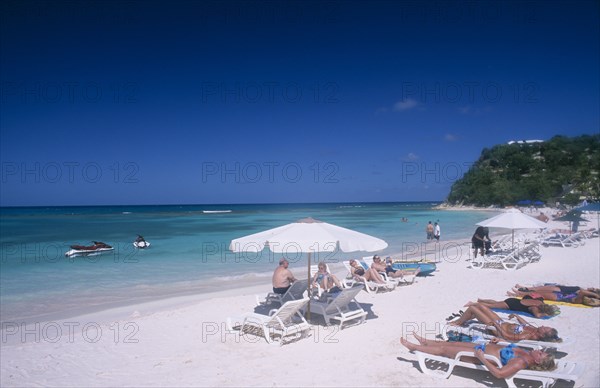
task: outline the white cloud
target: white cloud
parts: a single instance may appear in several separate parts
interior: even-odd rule
[[[412,161],[418,160],[419,158],[419,156],[411,152],[406,155],[405,160]]]
[[[450,142],[458,140],[456,139],[458,138],[454,135],[449,133],[444,136],[444,140]]]
[[[404,111],[412,109],[418,106],[418,102],[413,99],[409,98],[398,102],[394,104],[393,109],[395,111]]]

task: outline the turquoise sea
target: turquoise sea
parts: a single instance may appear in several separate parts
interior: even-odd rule
[[[394,254],[414,249],[417,245],[425,243],[425,227],[428,221],[440,221],[442,241],[470,238],[475,224],[491,215],[487,212],[434,210],[435,203],[405,203],[277,204],[227,205],[198,205],[4,208],[0,208],[0,321],[5,322],[28,322],[63,318],[113,307],[175,296],[202,293],[248,284],[269,283],[271,274],[280,256],[266,251],[259,254],[234,254],[227,249],[233,239],[289,223],[308,216],[384,239],[390,246],[379,254]],[[91,240],[102,241],[113,246],[115,252],[91,257],[66,258],[64,254],[72,244],[91,245]],[[136,250],[132,244],[137,234],[143,235],[152,246],[145,250]],[[306,254],[288,258],[292,268],[306,266]],[[334,262],[346,259],[353,254],[339,253],[315,258]],[[231,210],[226,213],[203,213],[216,210]],[[400,221],[405,216],[409,222]]]

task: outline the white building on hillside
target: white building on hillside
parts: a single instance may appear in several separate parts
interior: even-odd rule
[[[523,140],[519,141],[509,141],[508,143],[509,145],[514,144],[529,144],[538,143],[542,143],[545,141],[541,140]]]

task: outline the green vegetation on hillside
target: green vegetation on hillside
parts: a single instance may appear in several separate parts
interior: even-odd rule
[[[582,196],[597,200],[600,196],[600,135],[575,137],[556,136],[545,142],[523,144],[519,143],[499,145],[483,150],[480,157],[464,176],[453,184],[447,200],[449,204],[458,204],[482,206],[498,205],[502,206],[511,205],[523,200],[540,201],[553,205],[557,201],[568,204],[577,204]]]

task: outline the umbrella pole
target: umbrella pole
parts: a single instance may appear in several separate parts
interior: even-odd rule
[[[514,228],[512,231],[512,245],[514,251]]]
[[[311,252],[308,252],[307,278],[308,280],[307,292],[309,299],[307,306],[307,311],[306,318],[309,322],[310,321],[311,315],[310,310],[311,290],[311,275],[310,271],[311,265]]]

